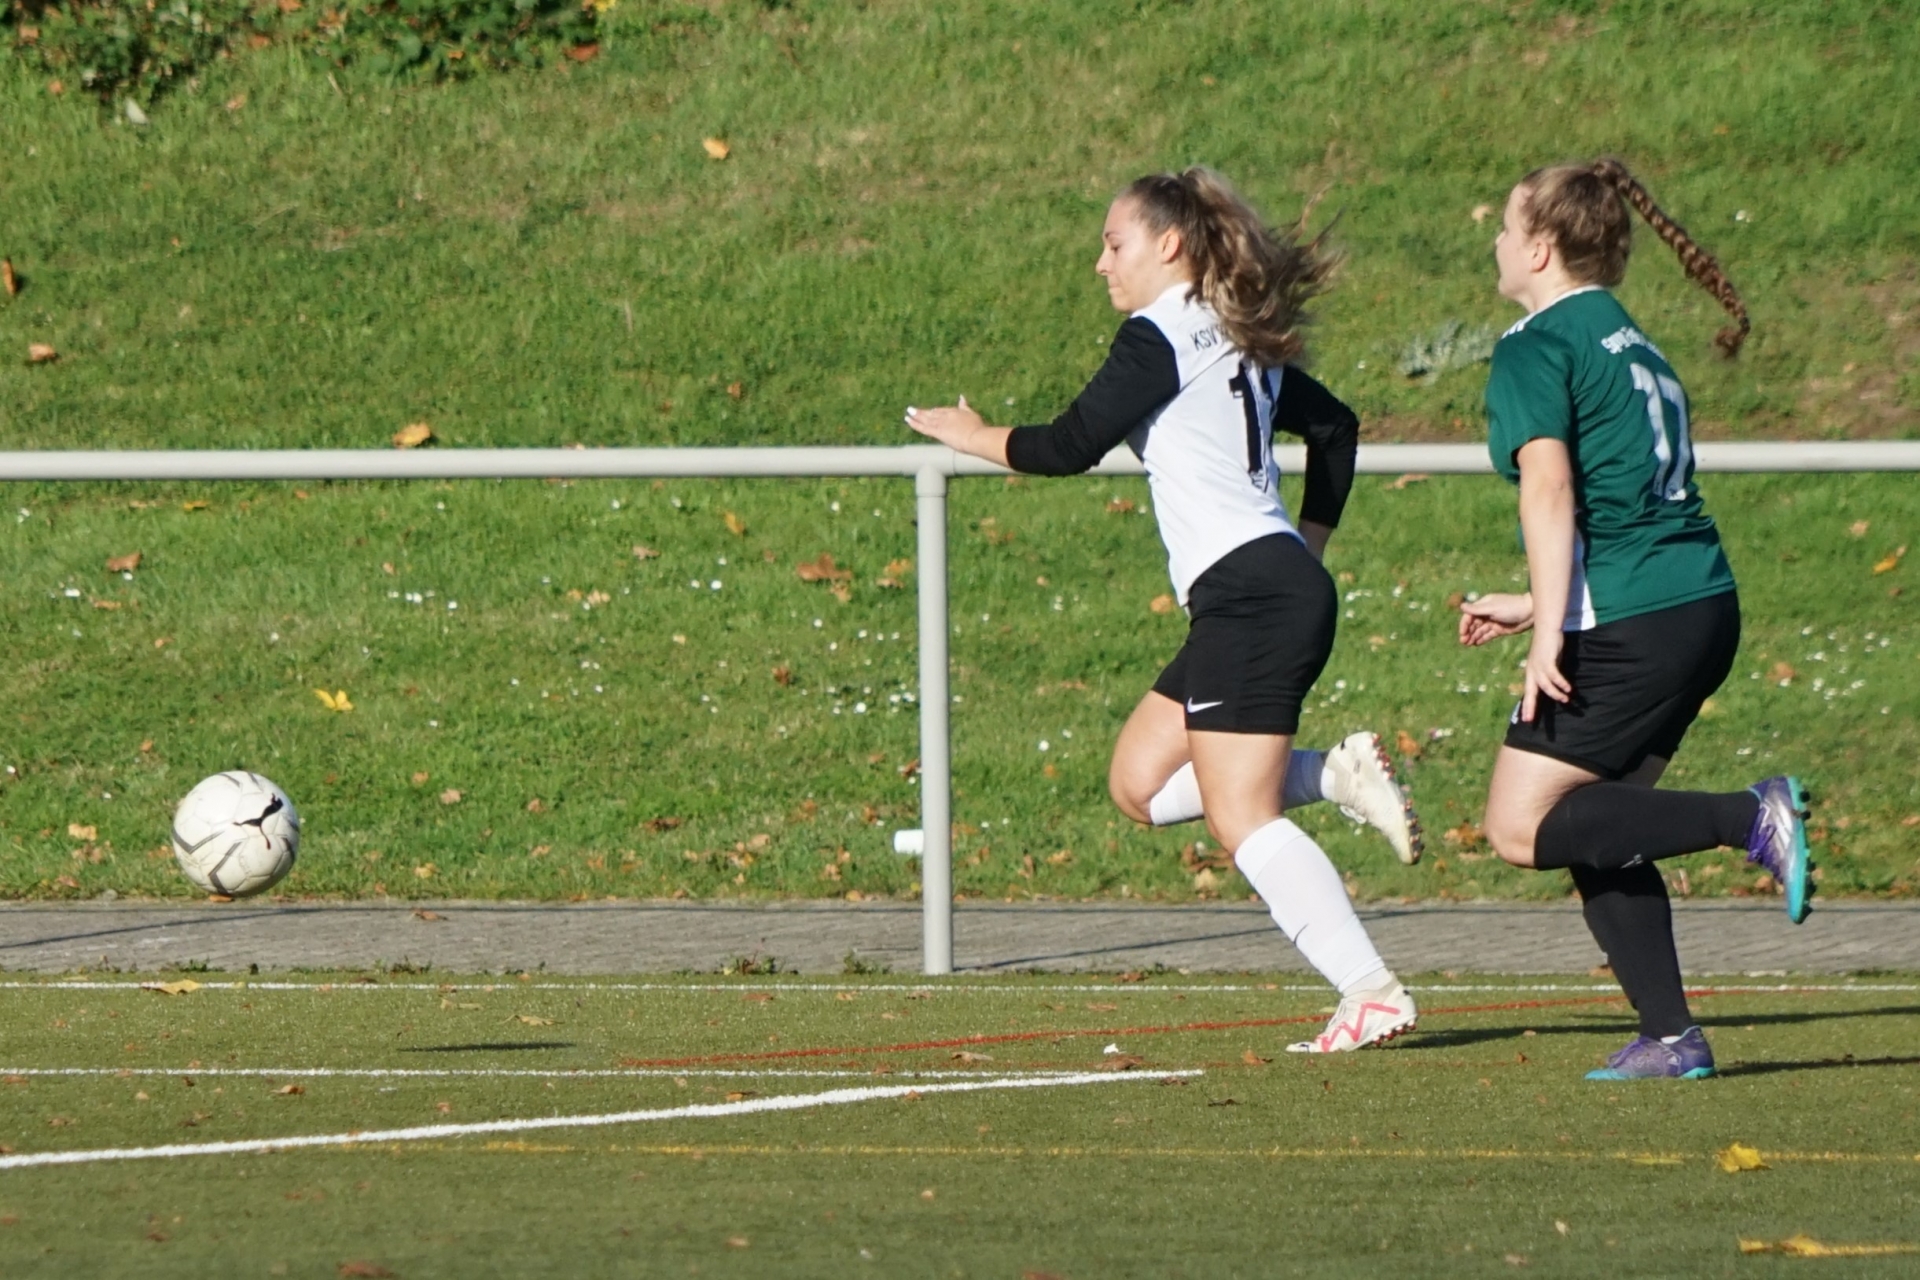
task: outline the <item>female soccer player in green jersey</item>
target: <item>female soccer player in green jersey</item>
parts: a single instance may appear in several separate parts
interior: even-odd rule
[[[1797,779],[1778,776],[1729,794],[1655,790],[1655,784],[1705,700],[1726,677],[1738,646],[1740,619],[1734,579],[1694,482],[1687,398],[1671,365],[1608,290],[1625,277],[1636,210],[1735,319],[1715,340],[1731,358],[1750,329],[1745,307],[1717,263],[1660,210],[1620,161],[1537,169],[1512,189],[1495,247],[1500,293],[1528,311],[1496,345],[1487,392],[1490,449],[1496,470],[1517,486],[1530,592],[1487,596],[1463,605],[1459,639],[1472,646],[1532,629],[1523,683],[1491,784],[1484,827],[1495,852],[1515,866],[1569,869],[1584,902],[1586,920],[1640,1018],[1640,1035],[1591,1079],[1700,1078],[1713,1074],[1712,1051],[1687,1010],[1659,859],[1724,846],[1741,847],[1779,883],[1792,921],[1805,919],[1810,891],[1804,792]]]

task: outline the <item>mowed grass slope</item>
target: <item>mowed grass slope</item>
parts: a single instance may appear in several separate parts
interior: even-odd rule
[[[1205,160],[1233,174],[1279,218],[1318,193],[1352,259],[1316,333],[1322,377],[1365,412],[1369,439],[1476,435],[1481,371],[1412,383],[1394,369],[1402,345],[1446,322],[1504,325],[1474,210],[1536,162],[1606,149],[1625,153],[1748,291],[1759,327],[1739,364],[1711,359],[1714,306],[1648,243],[1624,293],[1690,382],[1702,435],[1911,434],[1914,421],[1914,109],[1898,78],[1920,36],[1880,7],[1535,7],[961,6],[625,6],[595,63],[418,91],[319,77],[273,52],[236,60],[135,131],[5,72],[0,133],[16,178],[0,190],[0,228],[27,289],[0,307],[0,352],[51,343],[57,364],[0,363],[0,447],[380,447],[400,424],[428,420],[444,445],[904,442],[899,408],[966,392],[1007,419],[1051,415],[1098,362],[1115,321],[1088,269],[1106,196],[1139,170]],[[531,895],[912,893],[917,869],[888,853],[888,831],[916,824],[913,573],[888,567],[914,555],[910,493],[901,483],[10,487],[0,560],[0,893],[184,892],[163,847],[171,804],[205,772],[253,766],[289,788],[309,825],[290,893]],[[1166,588],[1142,484],[1073,480],[954,488],[958,870],[963,893],[1188,896],[1199,890],[1175,854],[1199,833],[1135,831],[1103,801],[1111,737],[1182,631],[1147,605]],[[1749,630],[1741,667],[1671,775],[1678,785],[1733,786],[1790,766],[1816,785],[1826,891],[1913,891],[1915,632],[1905,567],[1872,572],[1914,537],[1911,485],[1901,478],[1706,479],[1741,576]],[[1519,572],[1510,493],[1490,479],[1437,480],[1394,490],[1364,478],[1332,557],[1352,614],[1302,735],[1322,744],[1358,726],[1402,735],[1436,857],[1411,873],[1327,812],[1302,811],[1367,894],[1559,895],[1563,881],[1503,869],[1472,832],[1518,651],[1457,651],[1446,602]],[[847,605],[793,574],[823,551],[857,573]],[[1750,886],[1731,856],[1685,862],[1688,893]],[[348,691],[356,710],[327,712],[311,690]],[[103,565],[140,550],[131,582]]]
[[[1632,1032],[1618,993],[1478,983],[1425,987],[1423,1030],[1388,1049],[1310,1060],[1280,1050],[1324,1019],[1322,991],[1252,979],[1197,985],[1169,976],[1134,985],[1045,982],[654,985],[649,987],[315,975],[303,990],[206,986],[175,997],[119,987],[21,987],[3,993],[11,1031],[0,1091],[0,1139],[13,1155],[202,1143],[739,1104],[840,1089],[893,1089],[894,1096],[787,1113],[679,1115],[610,1127],[441,1135],[420,1141],[0,1171],[0,1246],[13,1274],[840,1275],[1377,1275],[1384,1266],[1422,1275],[1480,1275],[1524,1266],[1558,1276],[1770,1274],[1785,1263],[1739,1250],[1803,1233],[1826,1245],[1881,1250],[1840,1263],[1851,1276],[1910,1272],[1920,1189],[1912,983],[1882,980],[1839,990],[1710,991],[1695,998],[1725,1074],[1704,1084],[1598,1085],[1580,1077]],[[1093,1083],[961,1093],[945,1088],[1041,1072],[1094,1072]],[[1737,1141],[1759,1151],[1766,1171],[1723,1173],[1716,1157]]]

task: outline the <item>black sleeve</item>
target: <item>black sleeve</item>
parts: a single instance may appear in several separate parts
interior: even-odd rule
[[[1355,413],[1313,378],[1297,368],[1286,367],[1281,374],[1279,395],[1274,412],[1274,427],[1305,438],[1307,446],[1304,493],[1300,513],[1301,520],[1336,528],[1352,487],[1357,450],[1359,421]]]
[[[1136,316],[1121,325],[1106,360],[1070,407],[1049,425],[1015,427],[1007,440],[1007,463],[1018,472],[1043,475],[1073,475],[1091,469],[1147,417],[1172,399],[1179,391],[1178,367],[1173,349],[1157,325]]]

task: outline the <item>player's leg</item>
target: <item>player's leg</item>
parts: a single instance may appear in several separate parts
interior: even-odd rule
[[[1411,1028],[1417,1015],[1412,1001],[1378,953],[1354,909],[1338,872],[1314,840],[1284,816],[1275,798],[1281,795],[1291,747],[1291,736],[1190,730],[1188,737],[1212,835],[1234,854],[1236,866],[1266,903],[1275,922],[1301,953],[1343,995],[1340,1010],[1324,1035],[1292,1048],[1317,1052],[1340,1051],[1383,1041]]]
[[[1118,809],[1135,820],[1163,826],[1198,820],[1204,813],[1186,739],[1186,678],[1188,650],[1183,648],[1136,707],[1119,736],[1110,767],[1109,790]],[[1380,830],[1404,863],[1416,862],[1424,846],[1416,813],[1376,735],[1364,732],[1351,735],[1328,752],[1294,749],[1279,803],[1287,810],[1331,798],[1348,816]]]
[[[1640,766],[1650,752],[1668,759],[1707,696],[1719,686],[1731,665],[1740,634],[1737,600],[1730,594],[1606,625],[1567,641],[1572,660],[1563,666],[1576,691],[1573,705],[1548,705],[1533,725],[1512,724],[1507,744],[1590,770],[1600,780],[1566,790],[1531,829],[1519,821],[1488,829],[1496,850],[1509,862],[1543,869],[1581,867],[1608,871],[1719,847],[1742,848],[1779,881],[1796,924],[1807,915],[1810,868],[1804,832],[1806,796],[1796,778],[1770,778],[1742,791],[1723,793],[1667,791],[1632,785],[1623,776]]]

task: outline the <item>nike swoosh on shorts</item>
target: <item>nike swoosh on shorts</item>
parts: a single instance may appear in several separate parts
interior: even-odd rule
[[[1220,700],[1197,704],[1189,698],[1186,702],[1185,709],[1188,714],[1196,714],[1209,709],[1223,705],[1224,700]]]

